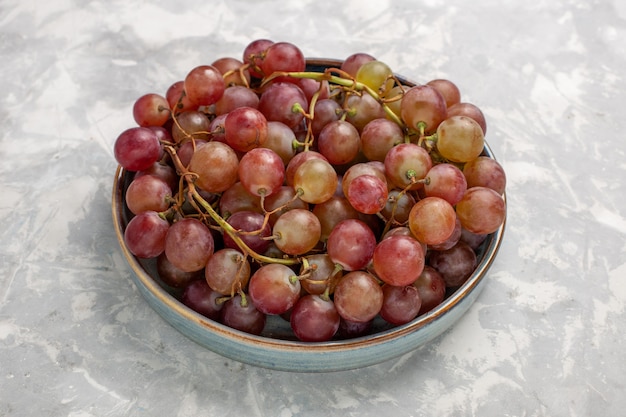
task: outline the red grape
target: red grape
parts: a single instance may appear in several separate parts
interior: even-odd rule
[[[264,148],[255,148],[244,154],[239,163],[238,174],[241,183],[250,194],[260,196],[270,196],[281,188],[285,177],[285,168],[281,158],[278,154],[270,149]]]
[[[204,271],[207,284],[215,291],[221,294],[228,295],[232,295],[239,290],[245,288],[249,280],[251,272],[250,264],[240,251],[230,248],[224,248],[217,251],[209,258]]]
[[[506,205],[504,199],[495,191],[490,188],[476,186],[468,189],[461,200],[456,206],[456,210],[463,227],[472,233],[483,234],[489,234],[495,232],[504,222],[506,214]]]
[[[250,334],[259,335],[263,332],[266,321],[266,315],[261,312],[250,302],[246,300],[239,294],[226,301],[221,311],[220,321],[227,326]]]
[[[242,69],[244,63],[235,58],[229,57],[223,57],[214,61],[211,65],[217,69],[222,74],[224,81],[226,87],[239,86],[247,87],[250,85],[251,77],[248,69]]]
[[[244,243],[252,250],[258,253],[262,253],[266,251],[270,245],[270,241],[266,239],[271,235],[271,229],[269,224],[264,225],[264,215],[257,212],[247,211],[238,211],[230,216],[227,221],[236,231],[243,232],[239,236]],[[229,235],[225,233],[223,237],[225,246],[234,249],[240,249],[236,241]]]
[[[189,282],[185,287],[181,299],[182,303],[196,312],[212,320],[219,320],[223,304],[218,301],[223,295],[211,289],[204,280],[196,280]]]
[[[326,157],[329,162],[334,165],[339,165],[346,164],[356,158],[360,148],[360,140],[359,133],[353,125],[343,120],[337,120],[329,123],[322,129],[317,138],[317,144],[319,152]]]
[[[454,208],[445,200],[438,197],[426,197],[415,204],[411,210],[409,217],[409,226],[412,233],[419,241],[429,245],[434,245],[443,243],[451,236],[454,231],[456,222],[456,214]]]
[[[169,228],[165,240],[165,253],[168,259],[173,265],[182,270],[188,272],[198,271],[204,268],[209,258],[213,254],[214,248],[214,239],[208,227],[198,220],[194,218],[184,218],[175,222]]]
[[[388,284],[382,285],[383,299],[382,306],[380,312],[380,316],[386,321],[394,325],[401,325],[409,322],[415,318],[419,313],[422,302],[418,289],[412,285],[400,286],[395,286]]]
[[[327,242],[327,252],[333,262],[342,266],[344,270],[353,271],[364,268],[371,261],[376,244],[376,238],[374,234],[367,224],[360,220],[356,219],[348,219],[342,221],[335,226],[329,236]]]
[[[306,64],[304,56],[301,50],[294,44],[287,42],[278,42],[270,45],[265,51],[265,53],[260,65],[262,71],[265,76],[270,75],[275,72],[301,72],[305,70]]]
[[[409,186],[413,189],[421,188],[422,184],[416,181],[424,179],[427,173],[432,167],[432,160],[428,152],[422,147],[412,143],[402,143],[389,150],[384,160],[385,172],[391,183],[399,188],[403,189]]]
[[[387,204],[388,191],[386,182],[375,176],[371,175],[361,175],[352,179],[348,188],[347,198],[351,205],[358,211],[365,214],[374,214],[380,212]]]
[[[119,135],[114,144],[114,156],[118,163],[125,169],[129,171],[139,171],[147,169],[159,160],[161,153],[161,147],[156,133],[151,129],[144,127],[134,127],[126,130]]]
[[[462,285],[471,275],[476,268],[477,258],[473,249],[463,242],[458,242],[456,245],[449,249],[442,251],[430,251],[428,257],[428,264],[439,272],[443,278],[447,287],[456,287]]]
[[[222,96],[225,89],[225,85],[223,77],[218,69],[210,65],[202,65],[192,69],[185,78],[184,83],[184,89],[190,102],[198,106],[208,106],[217,102]]]
[[[189,164],[189,170],[198,176],[195,180],[197,186],[208,192],[217,193],[225,191],[229,188],[237,181],[239,160],[237,155],[233,149],[224,143],[212,141],[196,149]]]
[[[290,324],[294,333],[299,340],[307,342],[320,342],[329,340],[334,336],[338,329],[340,324],[340,317],[336,309],[332,300],[325,299],[317,295],[308,294],[300,298],[294,306],[290,316]]]
[[[187,286],[191,281],[203,279],[203,274],[199,271],[186,272],[181,270],[169,262],[169,261],[163,252],[157,258],[157,272],[160,279],[167,285],[174,288],[182,288]]]
[[[166,236],[169,229],[169,223],[158,215],[155,211],[145,211],[132,218],[126,227],[124,234],[124,241],[130,252],[138,258],[154,258],[161,254],[165,249]]]
[[[480,156],[475,159],[466,163],[463,167],[463,173],[466,179],[468,188],[479,186],[490,188],[503,195],[506,187],[506,177],[504,169],[496,160],[486,156]]]
[[[169,206],[172,195],[172,191],[169,185],[162,179],[152,175],[144,175],[133,180],[128,187],[126,192],[125,199],[127,205],[130,211],[135,214],[145,211],[152,211],[161,212],[166,210]]]
[[[434,88],[441,93],[444,98],[447,108],[459,103],[461,99],[460,89],[451,81],[446,79],[433,79],[425,84]]]
[[[251,107],[239,107],[228,113],[224,121],[225,137],[225,142],[234,149],[242,152],[246,152],[258,147],[263,146],[267,138],[267,118],[258,110]]]
[[[156,126],[162,126],[170,119],[170,108],[169,103],[166,98],[154,93],[149,93],[138,98],[135,102],[133,108],[133,116],[138,125],[143,127]]]
[[[258,39],[253,41],[244,48],[243,54],[243,62],[250,65],[249,70],[251,76],[258,78],[262,78],[263,74],[260,69],[260,66],[266,51],[268,47],[272,45],[274,42],[270,40],[266,39]]]
[[[466,116],[472,118],[481,126],[484,136],[487,131],[487,127],[485,117],[482,111],[475,105],[471,103],[461,102],[451,106],[448,110],[448,117],[459,116]]]
[[[447,110],[445,100],[439,91],[432,87],[427,85],[418,85],[407,90],[404,94],[401,104],[401,116],[403,121],[411,128],[420,131],[420,125],[423,124],[425,133],[431,133],[435,132],[440,123],[447,118]]]
[[[433,197],[440,197],[447,201],[453,206],[460,201],[467,189],[467,181],[462,171],[455,165],[448,163],[440,163],[432,167],[425,176],[426,182],[424,186],[424,192],[426,196]]]
[[[273,230],[274,242],[278,248],[283,252],[290,255],[301,255],[310,251],[316,246],[320,239],[321,235],[321,225],[319,220],[311,211],[304,209],[294,209],[286,212],[279,217],[274,225]]]
[[[443,302],[446,292],[446,284],[441,274],[434,268],[428,265],[425,265],[424,269],[418,278],[413,284],[417,289],[420,295],[422,301],[419,313],[419,315],[425,314],[433,309]]]
[[[375,60],[375,58],[369,54],[360,52],[352,54],[345,59],[340,65],[340,69],[344,71],[351,76],[355,77],[360,67],[364,64]]]
[[[271,84],[261,95],[258,107],[259,111],[270,121],[280,121],[291,128],[295,128],[303,121],[304,117],[303,112],[308,112],[308,101],[303,91],[296,84],[279,82]]]
[[[295,275],[293,270],[286,266],[281,264],[266,264],[259,268],[252,276],[249,283],[249,295],[252,302],[258,310],[266,314],[276,315],[285,313],[294,306],[300,295],[301,285],[297,279],[292,279]]]

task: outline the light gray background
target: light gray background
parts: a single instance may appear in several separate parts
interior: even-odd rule
[[[619,416],[626,409],[624,336],[626,299],[625,118],[624,90],[626,3],[620,1],[376,1],[346,0],[339,2],[303,1],[65,1],[2,0],[0,10],[0,416],[289,416]],[[455,326],[433,342],[395,360],[360,370],[327,374],[294,374],[268,371],[226,360],[186,339],[152,312],[135,288],[111,227],[110,196],[116,163],[111,152],[116,135],[132,124],[132,103],[141,93],[163,92],[195,66],[226,56],[238,57],[249,42],[260,37],[296,43],[310,57],[344,58],[355,52],[368,52],[418,83],[445,76],[458,84],[466,100],[481,106],[488,120],[487,139],[508,173],[508,224],[502,249],[488,276],[489,282],[477,302]]]

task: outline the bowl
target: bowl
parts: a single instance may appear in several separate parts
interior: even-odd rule
[[[392,327],[381,321],[374,323],[371,335],[344,340],[334,340],[326,342],[303,342],[295,340],[288,322],[278,316],[269,316],[263,333],[257,336],[236,330],[200,315],[179,301],[179,292],[163,284],[158,278],[155,261],[136,258],[124,244],[124,229],[131,215],[125,203],[125,192],[135,174],[118,167],[114,179],[112,197],[112,214],[114,227],[120,247],[133,273],[132,278],[141,295],[153,310],[178,331],[201,346],[225,357],[244,363],[274,370],[298,372],[325,372],[349,370],[374,365],[403,355],[436,338],[456,323],[466,312],[475,301],[487,283],[487,272],[495,259],[501,244],[505,227],[504,222],[497,231],[489,235],[477,251],[477,267],[467,281],[449,295],[439,306],[404,325]],[[340,65],[340,61],[310,58],[307,62],[309,71],[321,71],[327,67]],[[486,143],[482,154],[494,158],[490,145]],[[403,83],[411,85],[409,81],[402,79]]]

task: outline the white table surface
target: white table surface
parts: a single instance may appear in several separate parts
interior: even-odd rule
[[[620,0],[579,1],[355,1],[175,1],[135,2],[2,0],[0,8],[0,416],[289,416],[620,416],[626,408],[626,355],[623,343],[626,330],[626,148],[625,133],[626,4]],[[117,134],[133,124],[131,105],[140,94],[163,91],[192,68],[224,56],[239,57],[247,44],[257,38],[294,42],[310,57],[344,58],[355,52],[368,52],[415,81],[449,77],[462,89],[464,100],[480,105],[488,120],[487,139],[508,174],[508,222],[503,245],[480,298],[455,326],[429,344],[396,359],[364,369],[326,374],[281,373],[233,362],[198,346],[162,320],[138,294],[111,227],[110,196],[116,164],[111,150]]]

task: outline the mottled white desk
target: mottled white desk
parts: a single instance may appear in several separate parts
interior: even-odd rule
[[[626,329],[626,195],[625,130],[626,6],[620,1],[521,2],[409,1],[280,2],[272,1],[45,2],[5,0],[0,9],[0,416],[311,416],[619,416],[625,408],[626,356],[622,343]],[[451,78],[463,89],[464,99],[480,105],[489,120],[487,139],[508,173],[509,218],[504,242],[481,297],[457,325],[430,344],[390,362],[360,370],[328,374],[278,373],[225,360],[188,340],[158,317],[137,293],[112,230],[110,196],[115,164],[111,148],[118,133],[132,123],[131,105],[141,93],[162,92],[194,66],[225,56],[238,56],[248,42],[259,37],[296,42],[308,56],[343,58],[357,51],[368,52],[414,80],[424,82],[437,77]]]

